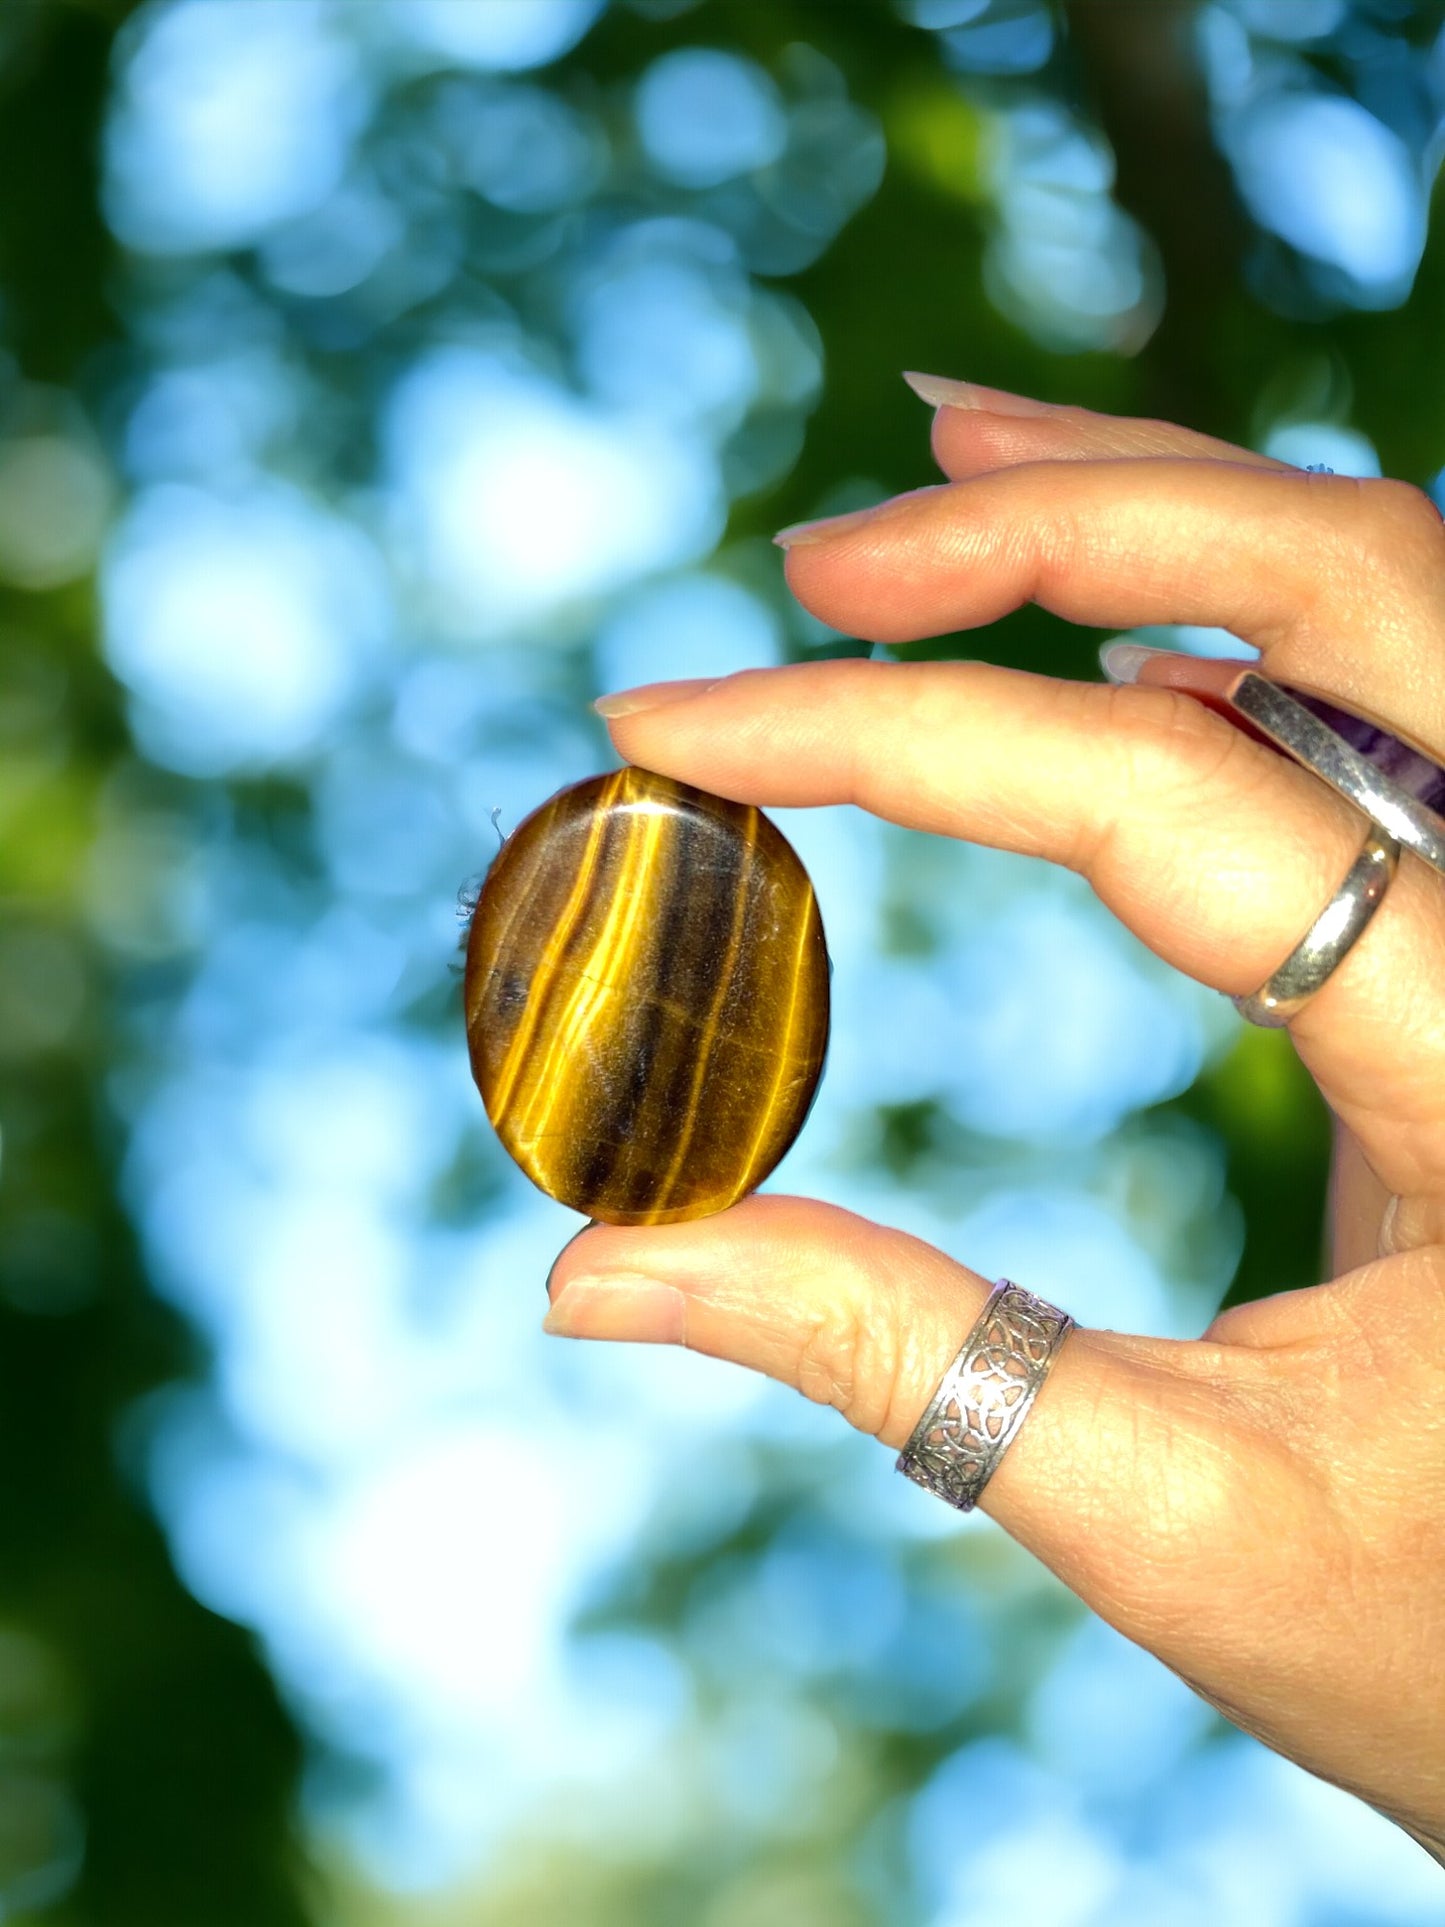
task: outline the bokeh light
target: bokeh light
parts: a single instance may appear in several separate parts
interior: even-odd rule
[[[458,1006],[464,908],[498,841],[549,794],[614,760],[587,700],[601,689],[867,650],[799,613],[766,538],[777,522],[930,481],[925,424],[887,357],[944,349],[961,372],[1141,408],[1158,373],[1217,402],[1174,301],[1179,237],[1149,229],[1063,13],[1026,0],[902,0],[893,8],[741,14],[656,0],[148,0],[116,33],[99,142],[106,336],[67,388],[19,379],[0,307],[0,820],[25,911],[0,932],[0,1069],[16,1067],[0,1177],[41,1137],[34,1065],[79,1065],[151,1287],[187,1334],[149,1393],[124,1380],[119,1455],[193,1598],[252,1638],[306,1749],[296,1822],[335,1921],[698,1920],[705,1927],[961,1927],[1016,1907],[1020,1867],[1037,1927],[1237,1921],[1256,1927],[1366,1927],[1434,1918],[1429,1864],[1383,1819],[1234,1733],[1165,1669],[1092,1617],[980,1514],[960,1521],[894,1476],[887,1453],[776,1385],[692,1354],[558,1345],[539,1331],[548,1265],[582,1222],[532,1191],[489,1133],[468,1074]],[[1249,1150],[1314,1113],[1220,997],[1160,964],[1070,874],[838,810],[776,812],[815,879],[834,966],[835,1034],[822,1093],[777,1182],[926,1237],[988,1274],[1020,1277],[1091,1323],[1181,1338],[1201,1331],[1243,1262]],[[1350,0],[1213,0],[1179,44],[1249,245],[1223,280],[1263,346],[1229,378],[1237,430],[1276,458],[1365,477],[1395,458],[1355,335],[1432,281],[1427,213],[1445,102],[1440,55]],[[0,1915],[39,1914],[82,1878],[87,1826],[73,1768],[81,1695],[46,1638],[0,1623]],[[115,1226],[51,1173],[0,1232],[0,1308],[56,1331],[97,1304]],[[1035,612],[941,648],[1083,676],[1092,648]],[[1147,639],[1210,654],[1249,652],[1224,630],[1159,626]],[[1409,429],[1439,472],[1445,428],[1411,396]],[[93,581],[99,661],[79,651]]]

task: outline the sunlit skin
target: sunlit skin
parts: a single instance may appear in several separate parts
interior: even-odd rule
[[[1233,1720],[1303,1766],[1358,1793],[1445,1853],[1445,880],[1406,854],[1386,902],[1358,946],[1290,1029],[1337,1120],[1332,1281],[1226,1311],[1197,1342],[1077,1331],[981,1504],[1103,1617],[1159,1657]],[[887,502],[872,516],[786,535],[788,583],[806,608],[839,629],[890,644],[984,624],[1029,600],[1083,624],[1120,629],[1174,621],[1225,627],[1262,649],[1265,670],[1368,711],[1445,758],[1445,529],[1427,497],[1404,484],[1307,474],[1171,425],[1052,408],[987,393],[936,414],[933,450],[949,482]],[[1289,951],[1339,884],[1363,839],[1364,821],[1321,783],[1174,688],[1062,682],[983,664],[848,661],[745,672],[715,684],[653,684],[609,723],[620,754],[664,773],[760,806],[856,804],[898,824],[1045,857],[1083,873],[1103,901],[1161,957],[1222,992],[1253,992]],[[574,1336],[671,1342],[742,1363],[789,1383],[895,1449],[904,1443],[983,1302],[990,1282],[914,1238],[813,1201],[766,1195],[709,1219],[653,1229],[590,1228],[564,1250],[551,1277],[549,1327]]]

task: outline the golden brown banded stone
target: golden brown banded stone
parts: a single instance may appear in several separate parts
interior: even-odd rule
[[[783,1156],[804,1121],[820,1077],[829,1027],[828,960],[812,884],[791,846],[772,823],[755,809],[631,766],[564,788],[522,822],[498,853],[480,894],[468,941],[465,996],[471,1064],[488,1113],[509,1153],[544,1192],[593,1218],[616,1224],[666,1223],[716,1213],[758,1186]]]

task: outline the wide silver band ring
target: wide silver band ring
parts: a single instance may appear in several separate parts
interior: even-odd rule
[[[1374,723],[1311,692],[1285,686],[1247,668],[1232,682],[1223,699],[1268,739],[1339,792],[1392,839],[1412,850],[1436,870],[1445,873],[1445,819],[1434,805],[1445,799],[1445,771],[1421,750]]]
[[[1232,999],[1241,1015],[1255,1025],[1272,1028],[1283,1027],[1316,994],[1358,941],[1380,905],[1397,868],[1401,846],[1391,837],[1376,829],[1367,838],[1340,887],[1297,946],[1257,992]]]
[[[1022,1426],[1074,1321],[1057,1308],[1006,1279],[999,1281],[896,1462],[896,1469],[963,1512],[972,1510],[1003,1455]]]

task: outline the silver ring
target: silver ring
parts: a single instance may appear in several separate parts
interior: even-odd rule
[[[1253,670],[1244,670],[1225,692],[1224,700],[1282,750],[1333,787],[1382,830],[1438,871],[1445,872],[1445,819],[1434,805],[1445,797],[1445,770],[1422,750],[1378,725],[1310,692],[1276,683]]]
[[[1028,1415],[1066,1335],[1076,1327],[1069,1315],[1004,1278],[998,1282],[897,1460],[895,1469],[962,1511],[970,1511]]]
[[[1375,829],[1368,837],[1339,888],[1298,945],[1256,993],[1231,999],[1242,1016],[1255,1025],[1272,1028],[1283,1027],[1326,982],[1362,935],[1382,901],[1398,866],[1399,844],[1391,837]]]

